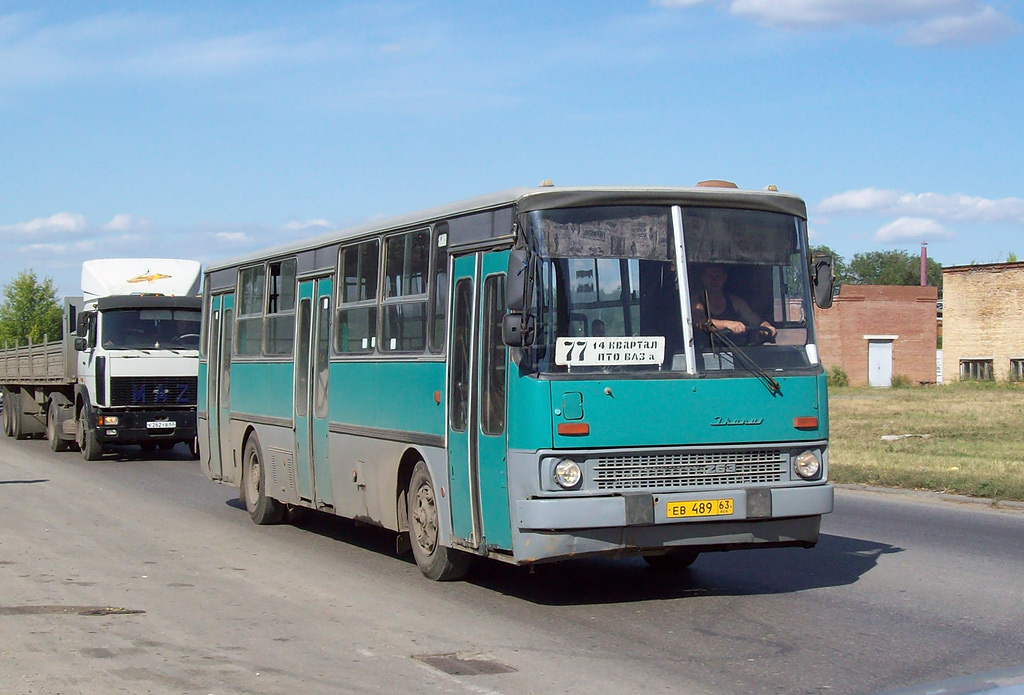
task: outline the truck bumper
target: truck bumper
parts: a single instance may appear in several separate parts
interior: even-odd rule
[[[167,410],[123,411],[97,410],[92,414],[98,423],[96,433],[98,440],[103,444],[157,442],[164,441],[179,442],[192,442],[197,434],[195,411]],[[116,424],[110,424],[110,418],[116,418]]]

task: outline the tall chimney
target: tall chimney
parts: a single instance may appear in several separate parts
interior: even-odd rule
[[[928,285],[927,270],[927,242],[922,242],[921,247],[920,281],[920,286],[924,287]]]

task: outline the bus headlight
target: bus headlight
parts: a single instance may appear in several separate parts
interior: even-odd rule
[[[567,490],[576,488],[580,483],[582,479],[582,472],[579,465],[574,461],[563,459],[558,462],[554,468],[554,480],[560,487]]]
[[[793,459],[792,469],[800,477],[807,480],[812,480],[818,478],[821,472],[821,463],[816,453],[809,451],[805,451]]]

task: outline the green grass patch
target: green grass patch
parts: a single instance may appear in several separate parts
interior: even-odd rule
[[[831,481],[953,493],[995,499],[1024,501],[1024,384],[967,382],[948,385],[889,389],[853,388],[831,388],[829,393],[831,438],[829,474]]]

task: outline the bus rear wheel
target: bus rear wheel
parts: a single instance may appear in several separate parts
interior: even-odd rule
[[[244,451],[243,460],[241,489],[247,511],[254,522],[259,525],[267,525],[279,523],[283,518],[284,506],[276,500],[266,495],[266,471],[263,462],[262,452],[257,438],[254,433],[247,442]]]
[[[427,578],[437,581],[448,581],[461,579],[467,572],[472,558],[468,554],[441,545],[439,538],[439,518],[434,487],[425,462],[419,461],[415,465],[411,478],[407,497],[408,505],[409,532],[411,548],[417,565]]]

